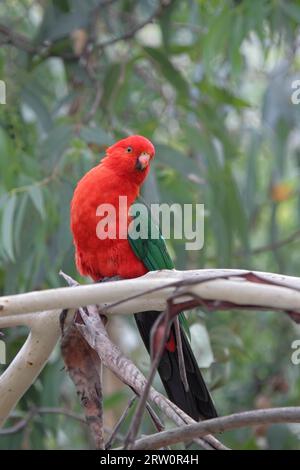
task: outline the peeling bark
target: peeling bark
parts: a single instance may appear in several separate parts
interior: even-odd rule
[[[91,435],[95,444],[96,449],[105,449],[103,425],[103,413],[102,386],[101,382],[102,370],[101,362],[97,353],[89,345],[84,339],[74,324],[72,324],[64,330],[61,345],[62,354],[67,370],[74,384],[85,414],[86,421],[89,427]]]

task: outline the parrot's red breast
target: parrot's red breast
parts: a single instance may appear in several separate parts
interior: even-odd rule
[[[147,270],[143,263],[135,255],[127,239],[121,239],[118,234],[120,224],[119,213],[119,196],[126,196],[128,210],[139,194],[140,188],[149,171],[149,164],[155,153],[153,144],[147,139],[141,136],[131,136],[120,141],[108,148],[105,156],[99,165],[90,170],[79,182],[75,190],[71,205],[71,225],[76,253],[76,263],[78,271],[83,275],[88,276],[97,281],[105,277],[119,276],[123,278],[134,278],[145,274]],[[103,204],[111,204],[116,210],[116,239],[99,239],[97,235],[97,225],[101,218],[97,214],[97,208]],[[130,218],[126,215],[126,223],[129,224]]]

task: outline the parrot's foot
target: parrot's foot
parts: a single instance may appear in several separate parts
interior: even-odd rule
[[[109,277],[105,277],[98,281],[96,281],[96,283],[109,282],[121,280],[123,279],[119,276],[117,275],[115,276]]]

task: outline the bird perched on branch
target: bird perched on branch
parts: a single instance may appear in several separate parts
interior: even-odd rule
[[[118,277],[123,279],[136,278],[150,271],[174,268],[162,236],[152,238],[149,229],[149,237],[141,238],[132,235],[132,218],[127,211],[137,200],[142,185],[150,170],[150,164],[155,154],[154,145],[143,136],[134,135],[121,140],[108,148],[105,157],[80,180],[75,189],[71,205],[71,229],[73,234],[77,269],[81,275],[89,276],[95,281]],[[169,398],[186,413],[196,420],[200,418],[211,418],[216,416],[216,411],[186,336],[181,325],[180,331],[187,383],[183,382],[180,367],[175,328],[172,326],[163,352],[158,371]],[[160,312],[152,311],[135,313],[135,319],[146,348],[150,351],[150,331]],[[151,213],[147,213],[152,227]],[[126,197],[126,206],[122,206],[124,198]],[[114,209],[108,217],[109,208]],[[112,213],[116,217],[112,222],[111,218]]]

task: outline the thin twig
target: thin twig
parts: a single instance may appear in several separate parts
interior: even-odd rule
[[[27,416],[19,420],[12,426],[0,429],[0,436],[3,435],[3,436],[17,433],[21,431],[28,425],[30,421],[36,418],[36,416],[48,414],[61,415],[79,422],[85,426],[87,426],[87,423],[83,415],[78,414],[64,408],[54,407],[41,407],[37,408],[34,408],[28,412]],[[104,431],[109,434],[111,433],[111,429],[104,427]],[[118,433],[116,436],[119,440],[123,440],[123,436]],[[11,419],[15,419],[15,416],[11,416]]]
[[[284,239],[276,241],[272,243],[268,244],[255,248],[251,250],[251,254],[259,254],[263,253],[267,251],[273,251],[283,247],[300,239],[300,230],[296,230]],[[240,252],[239,255],[241,255]]]
[[[148,412],[150,417],[158,432],[164,431],[165,427],[163,423],[155,411],[154,411],[149,402],[146,403],[146,408]]]
[[[115,426],[106,444],[105,449],[108,450],[111,448],[118,433],[118,432],[124,421],[128,415],[131,408],[136,400],[137,396],[135,394],[129,401],[126,407]]]
[[[140,23],[134,26],[133,28],[121,35],[107,40],[99,43],[95,45],[95,48],[102,49],[124,40],[128,40],[132,38],[143,28],[147,25],[151,23],[154,19],[159,17],[163,14],[164,10],[172,4],[173,0],[160,0],[160,4],[158,6],[149,17]]]
[[[28,413],[26,417],[18,421],[12,426],[6,428],[0,429],[0,435],[8,435],[18,433],[28,425],[28,423],[38,415],[47,414],[59,414],[78,421],[82,424],[86,424],[84,417],[66,409],[61,408],[42,407],[38,408],[32,408]]]
[[[286,246],[299,240],[300,236],[300,230],[297,229],[285,238],[277,241],[256,247],[252,248],[248,252],[241,250],[234,252],[232,256],[235,258],[241,258],[247,255],[255,255],[265,253],[271,251],[275,251]],[[206,258],[207,262],[216,262],[216,256],[210,256]]]
[[[164,333],[161,338],[160,343],[155,351],[153,347],[151,347],[151,352],[152,362],[148,378],[138,404],[135,415],[134,415],[127,435],[124,442],[124,449],[131,449],[137,436],[144,412],[150,390],[152,384],[160,361],[164,350],[169,328],[167,327],[170,325],[168,312],[167,310],[164,316],[165,320],[165,326]],[[151,332],[151,336],[152,336],[158,322],[155,322],[152,328]]]
[[[29,39],[25,36],[14,31],[5,25],[1,24],[0,25],[0,34],[2,34],[6,39],[6,44],[10,44],[31,54],[35,53],[37,50],[31,43]]]

